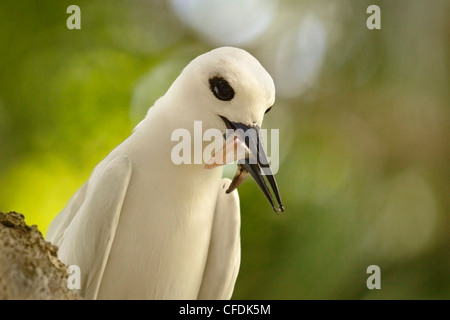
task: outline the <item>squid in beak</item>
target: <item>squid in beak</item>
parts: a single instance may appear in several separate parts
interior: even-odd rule
[[[238,187],[245,180],[249,173],[256,182],[273,208],[276,213],[283,212],[284,208],[282,203],[277,184],[262,143],[262,139],[259,126],[247,126],[240,123],[232,122],[221,116],[226,125],[228,136],[225,134],[225,142],[222,149],[216,150],[212,157],[205,165],[206,168],[212,168],[238,160],[237,171],[227,191],[228,194]],[[278,204],[278,208],[275,204],[274,196]],[[268,183],[273,191],[269,191]]]

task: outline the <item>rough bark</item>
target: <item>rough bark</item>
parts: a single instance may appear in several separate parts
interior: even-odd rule
[[[25,223],[23,215],[15,212],[5,213],[0,213],[0,299],[78,299],[80,298],[67,288],[67,266],[62,263],[57,257],[57,247],[45,241],[41,233],[35,225],[30,227]]]

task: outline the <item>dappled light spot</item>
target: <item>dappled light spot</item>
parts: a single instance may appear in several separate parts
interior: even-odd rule
[[[255,0],[242,1],[236,0],[220,1],[222,0],[172,0],[171,2],[174,10],[181,20],[207,41],[214,45],[227,45],[240,46],[247,45],[263,34],[267,29],[274,18],[277,7],[277,1],[265,0],[261,1]]]
[[[327,46],[327,34],[324,26],[321,20],[312,14],[308,14],[300,20],[298,27],[283,35],[277,48],[276,55],[276,62],[273,76],[277,89],[278,94],[286,98],[290,98],[298,96],[313,85],[321,69]]]
[[[438,211],[438,205],[435,198],[434,193],[428,182],[419,174],[412,169],[409,169],[397,174],[391,181],[379,187],[384,189],[385,196],[379,210],[372,211],[370,221],[367,226],[363,243],[365,248],[370,250],[380,258],[387,261],[397,260],[416,256],[422,253],[432,245],[438,236],[437,229],[440,217]]]
[[[45,233],[50,223],[58,212],[62,210],[75,191],[79,188],[89,174],[89,171],[81,172],[76,168],[70,166],[68,161],[60,158],[55,154],[41,154],[23,160],[15,164],[2,179],[0,186],[0,193],[2,197],[0,200],[0,206],[3,211],[14,210],[26,213],[26,217],[27,221],[30,225],[37,224],[41,232]],[[5,199],[8,203],[3,203]]]

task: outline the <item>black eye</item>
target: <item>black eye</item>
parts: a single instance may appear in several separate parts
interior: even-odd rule
[[[209,80],[210,88],[216,98],[223,101],[229,101],[233,99],[235,93],[233,89],[230,85],[225,79],[218,77],[214,77]]]
[[[272,106],[270,107],[267,109],[266,108],[265,114],[267,114],[272,108]]]

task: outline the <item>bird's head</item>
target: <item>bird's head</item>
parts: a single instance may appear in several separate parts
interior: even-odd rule
[[[211,51],[200,56],[191,63],[191,65],[199,81],[204,84],[202,88],[202,97],[206,100],[204,104],[211,111],[233,122],[241,123],[250,127],[256,125],[261,126],[265,112],[270,109],[275,100],[275,87],[272,78],[259,62],[251,55],[247,52],[241,49],[230,47],[223,47]]]
[[[245,179],[249,172],[254,178],[276,212],[284,211],[275,179],[268,163],[266,154],[262,146],[260,130],[264,116],[271,108],[275,100],[275,87],[272,78],[256,58],[244,50],[232,47],[221,47],[201,55],[189,63],[175,82],[171,89],[177,91],[177,96],[183,100],[177,105],[188,105],[196,110],[189,110],[199,115],[208,123],[206,126],[219,128],[225,134],[226,130],[236,130],[237,134],[228,138],[224,145],[208,163],[207,167],[212,168],[225,163],[216,160],[223,157],[226,149],[236,149],[240,146],[246,149],[245,157],[238,159],[238,170],[228,191],[230,192],[239,186]],[[272,196],[263,177],[264,175],[272,188],[279,205],[277,209],[274,203]]]

